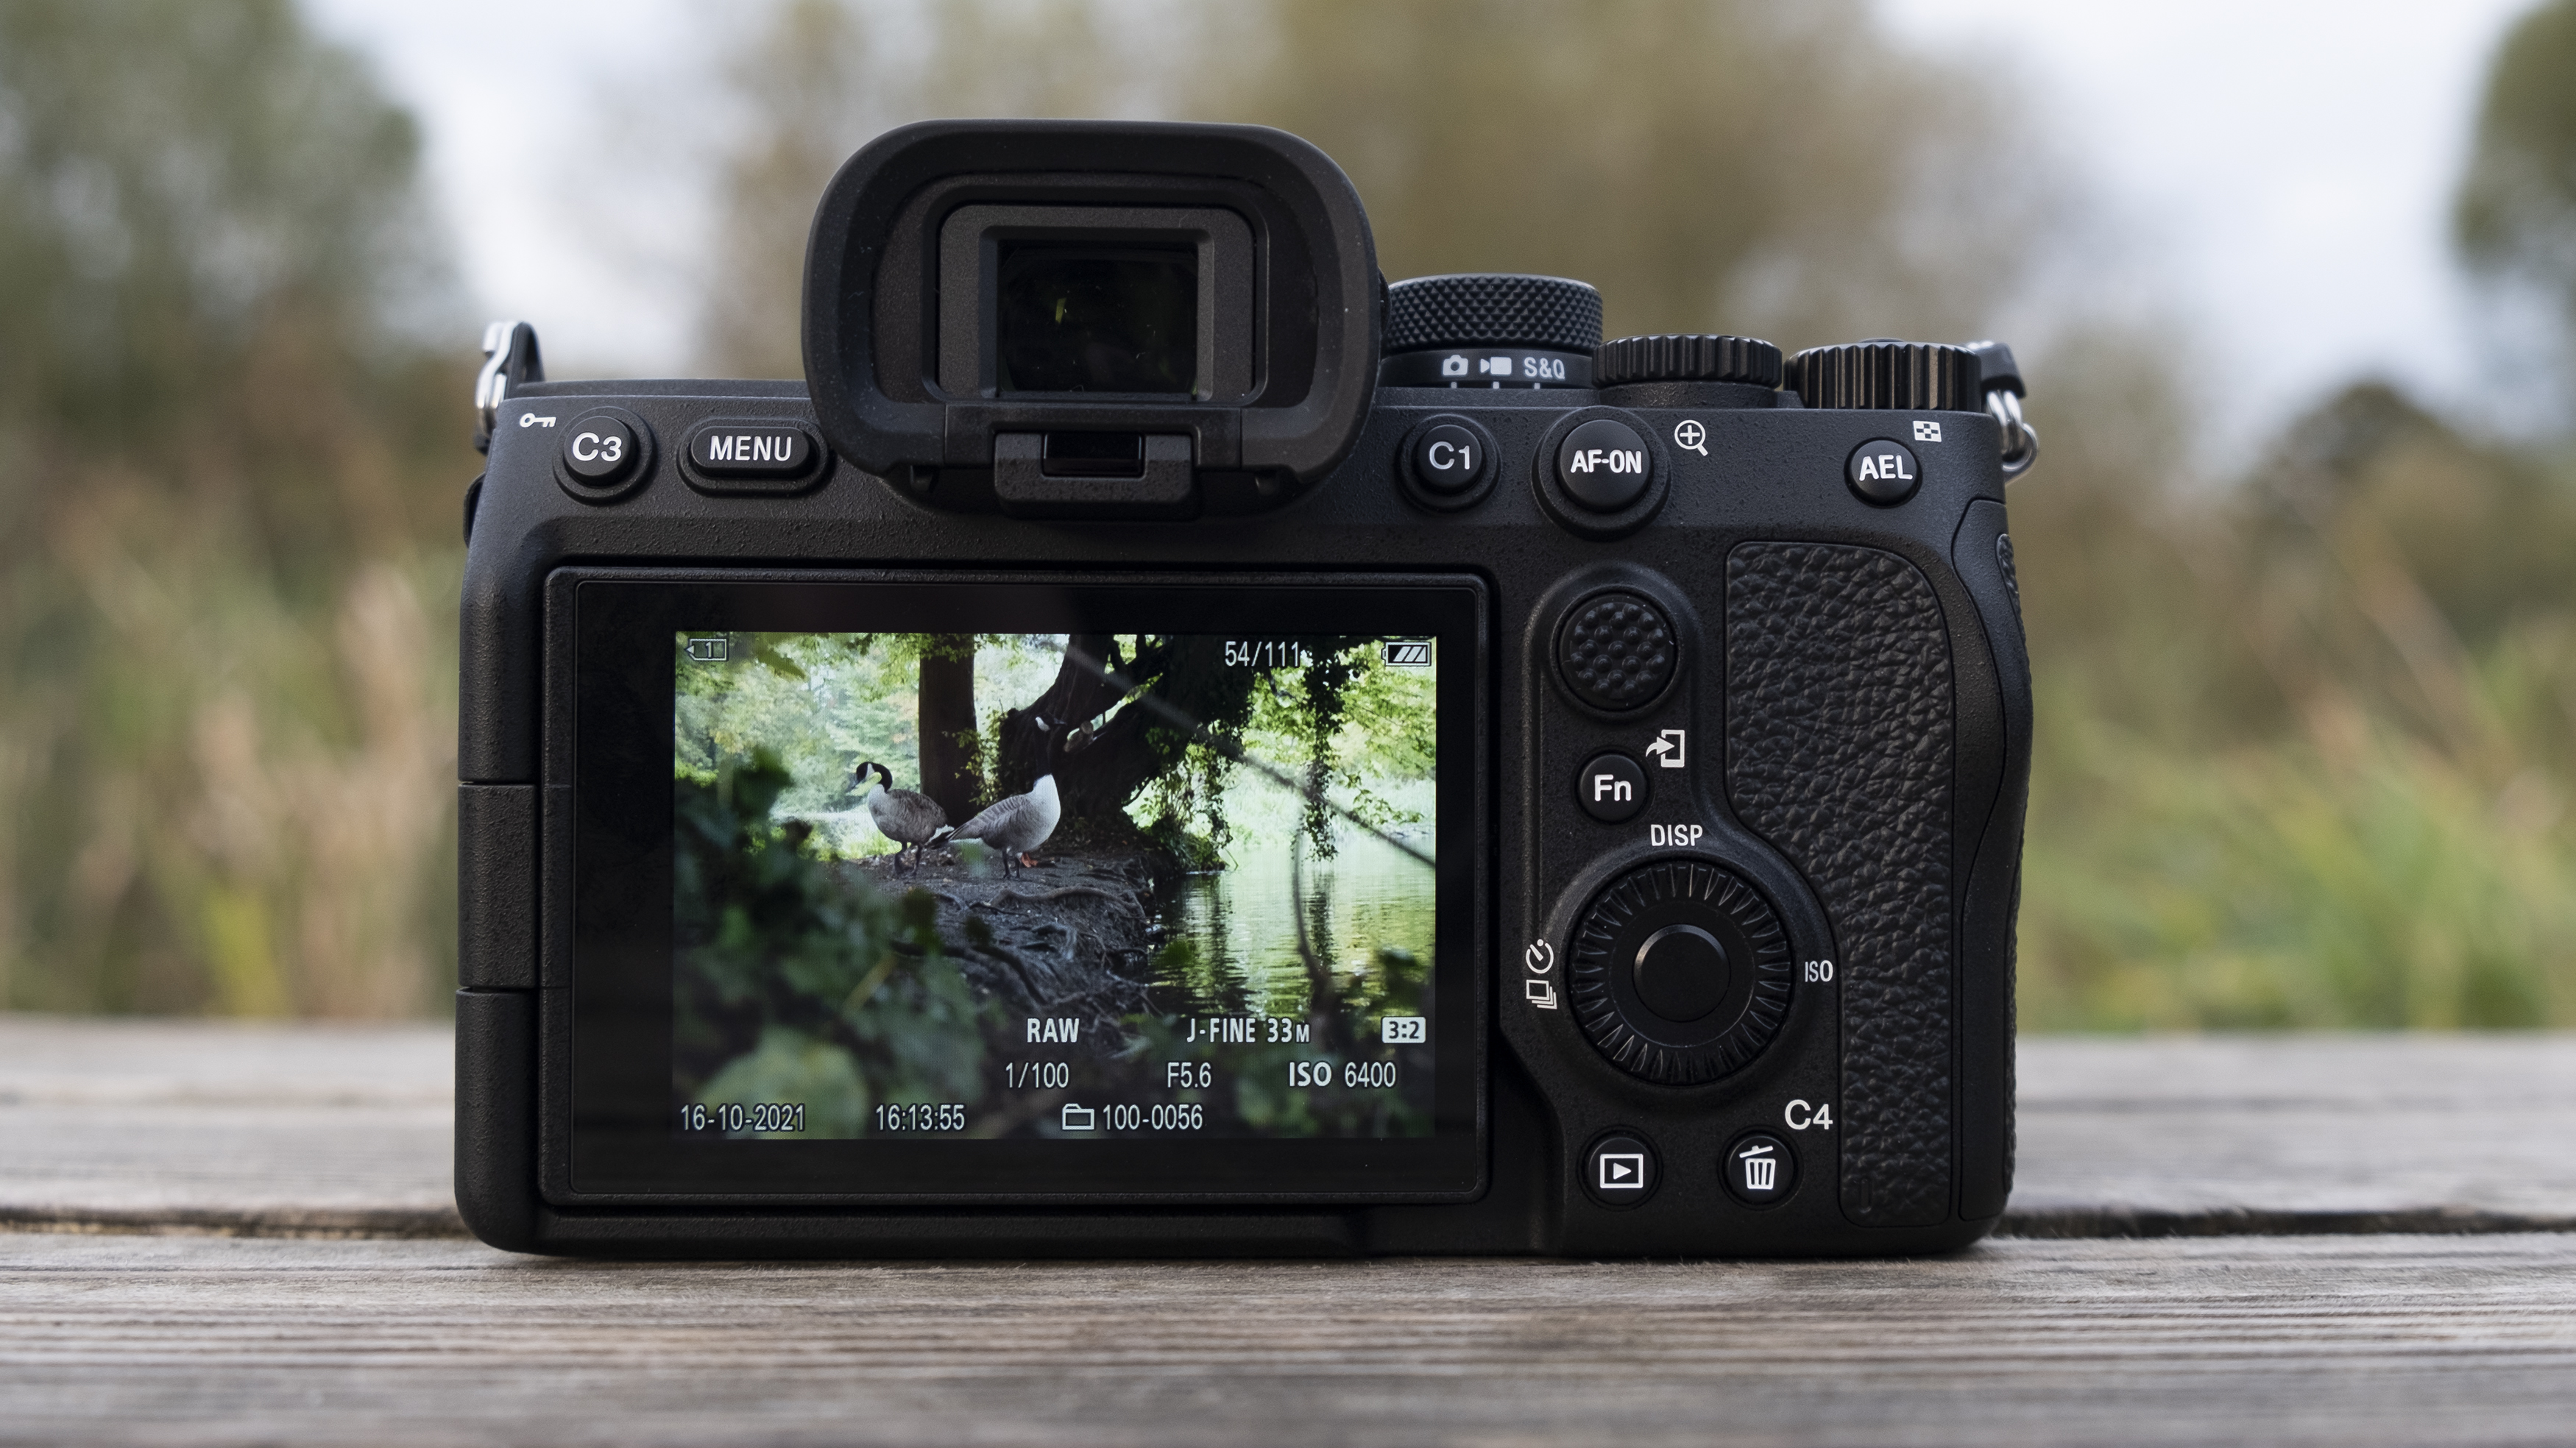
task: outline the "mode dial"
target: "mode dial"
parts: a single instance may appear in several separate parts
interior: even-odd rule
[[[1596,380],[1601,387],[1653,381],[1706,381],[1749,384],[1776,389],[1782,380],[1783,360],[1780,348],[1763,340],[1725,335],[1669,334],[1621,338],[1601,345],[1596,358]]]
[[[1390,385],[1469,387],[1591,387],[1593,353],[1601,341],[1602,299],[1590,285],[1569,279],[1517,274],[1455,274],[1411,279],[1389,285],[1380,382]]]
[[[1982,411],[1984,406],[1979,358],[1972,351],[1956,346],[1875,339],[1858,343],[1814,348],[1799,353],[1788,365],[1789,382],[1809,408]]]
[[[1596,896],[1577,925],[1569,975],[1574,1014],[1583,1032],[1611,1063],[1650,1082],[1685,1086],[1713,1080],[1745,1066],[1775,1037],[1786,1019],[1793,982],[1792,953],[1785,930],[1765,899],[1731,870],[1698,860],[1671,860],[1638,867],[1621,876]]]

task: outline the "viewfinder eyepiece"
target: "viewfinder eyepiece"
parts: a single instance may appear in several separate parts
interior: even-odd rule
[[[1058,393],[1193,394],[1197,391],[1198,270],[1193,250],[1186,247],[1127,247],[1029,241],[1002,243],[997,260],[994,308],[999,392],[1005,396]]]

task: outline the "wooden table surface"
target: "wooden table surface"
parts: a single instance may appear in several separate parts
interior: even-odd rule
[[[601,1265],[509,1256],[464,1238],[448,1201],[449,1040],[442,1029],[1,1019],[0,1442],[299,1443],[1465,1443],[2576,1442],[2576,1036],[2024,1039],[2019,1181],[2006,1234],[1950,1258],[1880,1263],[1634,1263],[1408,1260],[1360,1263]]]

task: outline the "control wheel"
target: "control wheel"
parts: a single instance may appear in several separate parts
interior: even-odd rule
[[[1594,899],[1577,926],[1569,975],[1574,1015],[1589,1039],[1608,1059],[1631,1074],[1660,1084],[1687,1085],[1715,1080],[1749,1063],[1779,1032],[1790,1002],[1794,972],[1789,937],[1768,903],[1745,881],[1724,867],[1692,859],[1643,865],[1619,877]]]

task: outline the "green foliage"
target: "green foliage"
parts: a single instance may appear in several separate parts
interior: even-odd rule
[[[1618,0],[1578,6],[1515,0],[1256,0],[1220,6],[1079,4],[1069,0],[954,0],[906,5],[795,0],[746,38],[728,17],[711,35],[735,44],[732,95],[742,122],[722,175],[721,223],[701,307],[709,364],[742,376],[799,376],[797,304],[810,207],[829,175],[864,139],[901,122],[943,116],[1154,116],[1276,125],[1315,141],[1352,176],[1368,209],[1386,276],[1501,269],[1584,277],[1602,287],[1610,334],[1701,330],[1743,332],[1795,346],[1872,335],[1968,336],[1995,306],[2067,210],[1991,79],[1904,50],[1879,31],[1859,0],[1780,6],[1749,0]]]
[[[446,293],[416,188],[416,132],[351,55],[317,41],[282,0],[141,0],[111,5],[32,0],[0,7],[0,483],[0,818],[0,1006],[385,1016],[437,1008],[452,958],[454,606],[458,491],[473,469],[457,417],[471,372],[460,357],[424,357],[405,341],[405,326],[438,314]]]
[[[2478,115],[2472,157],[2454,200],[2453,231],[2466,259],[2491,275],[2514,276],[2553,296],[2564,310],[2563,326],[2576,326],[2576,0],[2551,0],[2534,8],[2517,22],[2496,54]]]
[[[2576,529],[2576,470],[2566,458],[2469,440],[2383,384],[2356,385],[2313,411],[2234,489],[2177,487],[2180,417],[2154,376],[2109,351],[2068,356],[2054,369],[2049,461],[2012,495],[2014,534],[2038,690],[2038,736],[2022,897],[2021,1022],[2027,1028],[2564,1026],[2576,1022],[2576,837],[2565,808],[2576,773],[2576,591],[2563,561]]]
[[[711,782],[675,780],[674,903],[678,953],[675,990],[675,1086],[683,1101],[700,1104],[807,1103],[807,1135],[868,1135],[870,1110],[882,1102],[963,1102],[982,1094],[986,1032],[1001,1030],[996,1003],[976,997],[937,937],[933,900],[919,889],[891,897],[857,871],[837,871],[808,851],[809,833],[801,822],[777,823],[772,812],[796,782],[775,753],[757,748],[748,759],[726,759]]]

